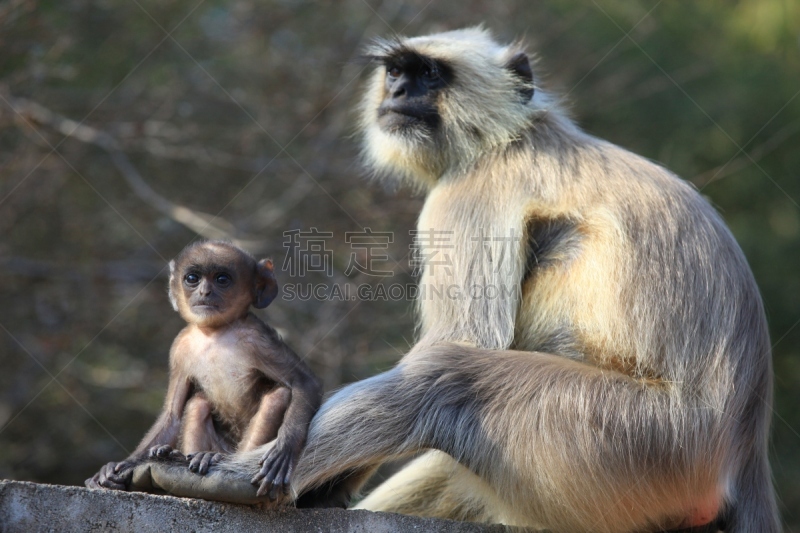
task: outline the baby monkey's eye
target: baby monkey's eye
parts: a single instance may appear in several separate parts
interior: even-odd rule
[[[200,279],[199,275],[195,273],[190,273],[185,276],[184,281],[188,284],[193,285],[198,283]]]
[[[387,68],[387,72],[390,77],[395,78],[399,77],[402,73],[401,69],[396,66],[390,66],[388,67]]]
[[[231,276],[225,273],[221,273],[216,275],[215,280],[218,285],[223,286],[229,286],[232,281],[232,280]]]

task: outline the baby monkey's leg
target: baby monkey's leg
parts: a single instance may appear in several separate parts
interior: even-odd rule
[[[257,412],[246,429],[237,451],[249,451],[275,439],[282,423],[291,398],[291,390],[281,386],[273,389],[263,395]]]
[[[221,452],[228,451],[228,444],[218,435],[214,425],[211,404],[202,392],[196,392],[187,402],[184,412],[180,443],[181,451],[188,457],[190,470],[201,475],[205,475],[211,466],[217,463],[222,457]]]

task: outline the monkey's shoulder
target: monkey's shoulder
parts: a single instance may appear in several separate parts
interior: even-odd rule
[[[533,213],[529,215],[540,231],[548,235],[563,235],[574,237],[571,228],[578,227],[583,236],[592,235],[605,239],[619,237],[629,242],[646,244],[650,248],[689,246],[735,247],[735,243],[720,215],[693,184],[656,162],[607,141],[584,134],[561,166],[560,184],[549,204],[545,200],[546,214]]]
[[[239,327],[249,339],[255,342],[267,343],[272,346],[284,345],[284,341],[276,329],[271,326],[252,313],[249,313]]]
[[[617,208],[640,213],[649,213],[651,209],[674,209],[708,213],[715,211],[692,183],[682,178],[661,164],[610,142],[591,137],[578,152],[582,164],[578,165],[580,176],[577,185],[578,190],[586,195],[587,199],[584,203],[590,206],[601,206],[612,209]],[[596,192],[587,194],[588,190]]]
[[[287,364],[299,371],[309,371],[305,364],[285,342],[277,330],[251,313],[237,326],[239,330],[240,343],[247,344],[253,356],[259,359],[261,365],[266,364],[272,366],[276,364]]]

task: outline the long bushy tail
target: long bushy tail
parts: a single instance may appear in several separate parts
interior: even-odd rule
[[[724,528],[725,533],[780,533],[782,529],[773,487],[769,465],[766,458],[766,453],[759,451],[746,458],[735,482],[736,488],[735,499],[726,512],[724,519],[725,523]]]

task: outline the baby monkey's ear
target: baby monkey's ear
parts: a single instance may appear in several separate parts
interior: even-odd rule
[[[256,264],[255,289],[255,295],[253,305],[255,308],[262,309],[268,306],[274,300],[278,293],[278,285],[273,270],[273,263],[271,259],[262,259]]]
[[[169,300],[172,306],[175,311],[179,311],[176,292],[173,286],[176,282],[176,264],[174,259],[169,262],[169,279],[168,292]]]

